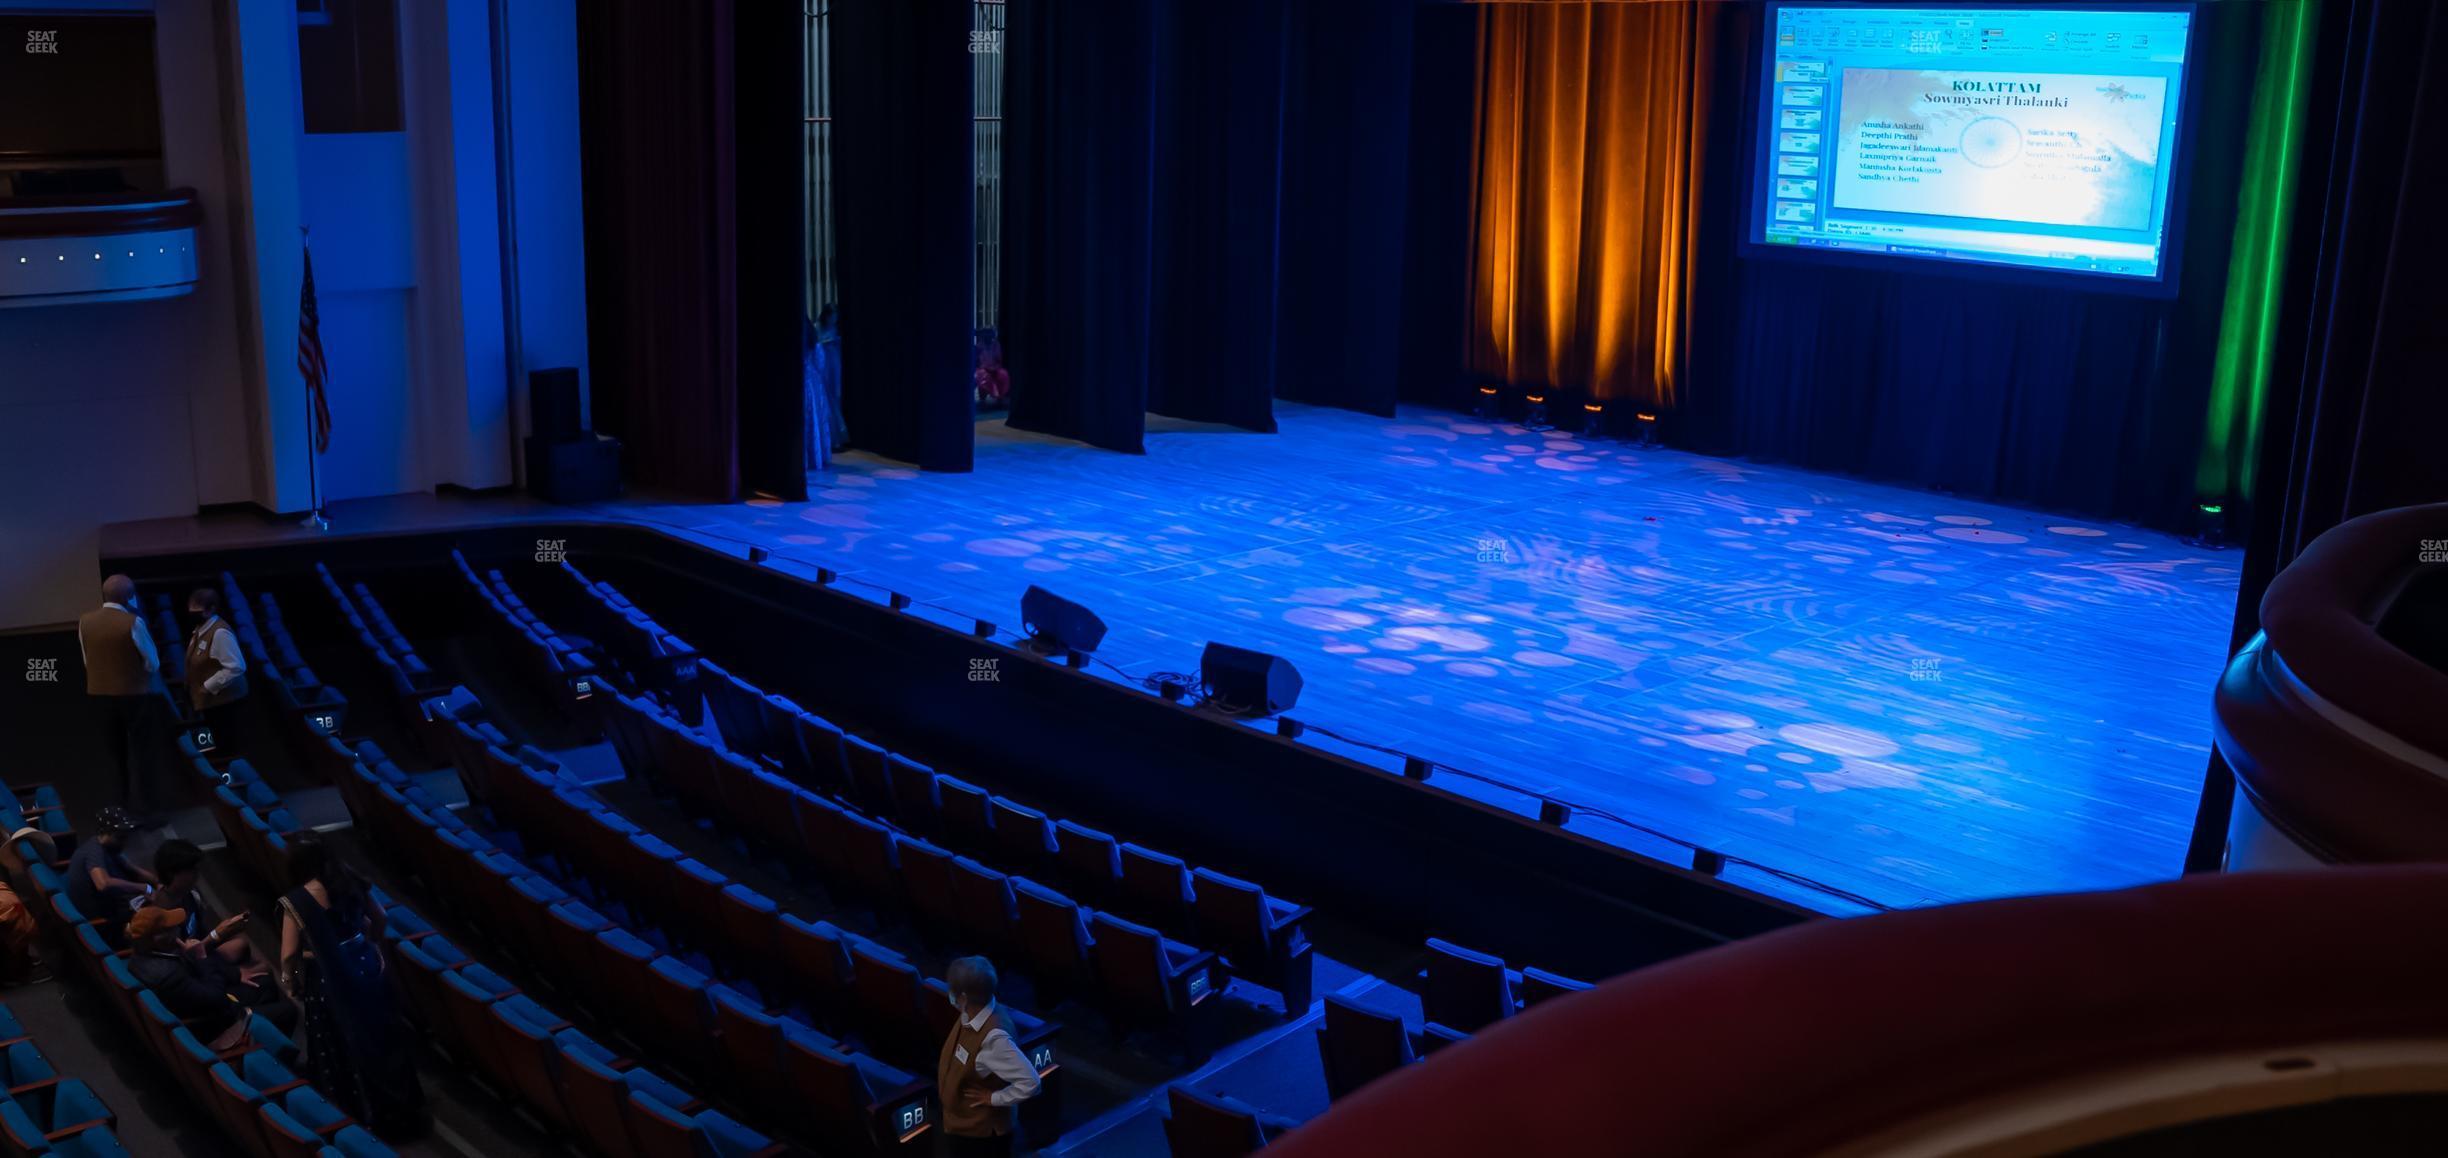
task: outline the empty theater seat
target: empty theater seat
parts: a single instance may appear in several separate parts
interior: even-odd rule
[[[1437,939],[1427,941],[1429,960],[1420,978],[1423,1013],[1425,1020],[1468,1034],[1515,1013],[1514,978],[1502,960]]]
[[[1284,999],[1287,1016],[1297,1017],[1305,1012],[1311,1000],[1314,952],[1304,926],[1312,909],[1269,896],[1260,886],[1204,868],[1194,870],[1197,942],[1221,952],[1236,977],[1251,979],[1276,990]]]
[[[1182,1084],[1169,1087],[1165,1133],[1173,1158],[1238,1158],[1264,1146],[1295,1124],[1286,1119],[1267,1114],[1234,1099],[1203,1094]]]
[[[1165,937],[1157,930],[1132,923],[1106,913],[1097,913],[1090,919],[1090,954],[1098,986],[1091,996],[1119,1026],[1184,1030],[1193,1008],[1207,1003],[1229,983],[1213,952],[1200,950]]]
[[[1591,989],[1592,983],[1569,978],[1539,968],[1527,967],[1521,971],[1520,995],[1525,1009],[1550,1000]]]
[[[1338,1100],[1377,1078],[1418,1060],[1409,1030],[1399,1015],[1376,1010],[1331,993],[1323,1000],[1323,1024],[1317,1033],[1329,1096]]]

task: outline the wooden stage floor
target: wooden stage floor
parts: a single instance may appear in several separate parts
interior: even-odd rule
[[[822,564],[954,614],[1015,623],[1020,590],[1035,582],[1097,610],[1112,628],[1101,655],[1132,674],[1195,669],[1200,646],[1213,638],[1289,657],[1308,680],[1294,717],[1335,732],[1489,775],[1891,906],[2132,884],[2176,875],[2209,749],[2209,705],[2236,596],[2239,553],[2195,549],[2165,535],[1839,477],[1478,423],[1460,414],[1408,410],[1395,419],[1279,403],[1279,435],[1185,426],[1152,431],[1141,458],[980,424],[975,474],[927,474],[855,453],[813,478],[808,504],[674,505],[630,501],[619,515],[768,547],[789,564]],[[1676,860],[1684,850],[1602,818],[1578,815],[1573,829]],[[1758,873],[1728,877],[1832,913],[1859,907]],[[1528,812],[1531,800],[1443,775],[1435,783]]]
[[[1132,675],[1193,670],[1211,638],[1289,657],[1308,681],[1294,718],[1583,806],[1571,830],[1680,863],[1689,850],[1591,810],[1890,907],[2141,883],[2177,875],[2210,745],[2209,705],[2236,597],[2240,552],[2193,549],[2168,536],[1866,481],[1477,423],[1459,414],[1409,409],[1394,420],[1279,402],[1279,435],[1179,426],[1151,429],[1145,456],[1120,455],[981,422],[975,474],[928,474],[856,453],[812,479],[810,503],[682,504],[635,498],[581,512],[520,497],[370,499],[335,506],[336,537],[527,519],[604,518],[646,523],[732,550],[761,544],[790,572],[833,567],[855,593],[907,592],[922,615],[1016,625],[1022,589],[1035,582],[1096,609],[1112,629],[1099,655]],[[289,542],[309,532],[229,514],[106,527],[104,556]],[[1726,879],[1830,913],[1862,912],[1851,899],[1737,865]],[[1534,815],[1533,798],[1440,773],[1435,785]],[[1388,768],[1400,763],[1312,733],[1309,739]]]

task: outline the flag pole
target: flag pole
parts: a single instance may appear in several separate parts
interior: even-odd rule
[[[306,427],[305,447],[309,461],[310,513],[298,523],[301,527],[315,531],[329,531],[330,525],[324,514],[319,485],[319,455],[317,451],[314,406],[310,403],[301,409],[302,419]],[[302,254],[310,250],[309,230],[305,225],[300,225]]]

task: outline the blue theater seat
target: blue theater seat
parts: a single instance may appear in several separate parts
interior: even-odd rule
[[[953,894],[955,872],[952,853],[911,836],[896,839],[896,855],[900,866],[902,891],[914,924],[929,945],[939,947],[951,946],[958,934],[959,922]]]
[[[787,991],[780,952],[780,915],[776,904],[769,898],[735,882],[720,893],[720,916],[727,961],[736,979],[751,983],[760,995],[775,995]]]
[[[1201,867],[1194,872],[1198,942],[1222,953],[1237,977],[1249,978],[1276,990],[1284,999],[1287,1017],[1298,1017],[1305,1013],[1312,995],[1313,947],[1304,928],[1311,909],[1271,897],[1260,886]]]
[[[890,830],[862,816],[844,812],[837,832],[842,840],[842,852],[858,897],[870,908],[882,913],[897,916],[902,910],[901,879],[895,838]]]
[[[808,922],[789,914],[782,914],[779,921],[780,956],[788,980],[784,992],[797,996],[814,1024],[823,1027],[835,1026],[839,1011],[846,1009],[850,993],[850,962],[840,932],[825,922]]]
[[[892,807],[890,815],[902,826],[921,835],[932,836],[939,831],[941,805],[936,774],[932,769],[897,753],[887,754],[885,772]]]
[[[834,792],[845,791],[848,785],[844,733],[830,722],[804,712],[798,712],[793,721],[799,745],[807,754],[807,778],[800,782],[805,786],[819,791]]]
[[[1262,1112],[1234,1099],[1208,1095],[1180,1084],[1168,1088],[1168,1115],[1164,1128],[1172,1158],[1239,1158],[1263,1147],[1295,1125],[1289,1120]]]
[[[1047,876],[1056,847],[1056,838],[1052,824],[1043,812],[994,795],[989,801],[994,833],[993,863],[1014,876],[1037,878]]]
[[[995,848],[990,795],[985,789],[949,775],[937,774],[936,782],[941,820],[940,837],[950,847],[975,855],[991,856]]]
[[[1370,1082],[1419,1059],[1409,1033],[1400,1015],[1376,1010],[1331,993],[1323,1001],[1323,1024],[1317,1034],[1330,1099],[1340,1099]]]
[[[853,1023],[859,1036],[876,1054],[904,1065],[930,1064],[943,1038],[935,1035],[921,1003],[924,981],[913,965],[883,946],[863,941],[850,945],[853,974],[851,979]]]
[[[1594,988],[1592,983],[1566,977],[1534,967],[1527,967],[1521,971],[1520,995],[1525,1009],[1553,999]]]
[[[791,1113],[783,1119],[829,1154],[881,1154],[912,1142],[932,1128],[934,1109],[928,1096],[931,1083],[872,1059],[844,1053],[817,1035],[785,1035],[782,1046],[783,1077],[793,1097]]]
[[[1085,912],[1067,896],[1029,880],[1015,877],[1011,881],[1015,896],[1017,946],[1021,964],[1046,1002],[1056,1002],[1086,993],[1093,983],[1089,954],[1090,938]]]
[[[1110,835],[1065,819],[1055,823],[1055,856],[1058,872],[1066,890],[1093,905],[1111,906],[1121,894],[1121,867],[1118,842]]]
[[[886,767],[886,753],[882,748],[858,736],[844,733],[844,750],[850,800],[873,814],[888,814],[893,803]]]
[[[977,951],[990,955],[1007,953],[1015,942],[1016,904],[1011,878],[967,857],[957,857],[953,859],[951,888],[953,911],[960,936]]]
[[[1175,1030],[1186,1029],[1184,1019],[1222,991],[1229,982],[1214,954],[1168,939],[1157,930],[1099,912],[1090,919],[1091,955],[1098,987],[1093,996],[1110,1017],[1120,1026]]]
[[[627,1108],[639,1158],[756,1158],[783,1153],[783,1148],[764,1136],[715,1111],[705,1110],[693,1115],[682,1113],[647,1095],[632,1092]]]
[[[1512,977],[1500,959],[1433,938],[1427,942],[1429,961],[1421,976],[1423,1013],[1427,1020],[1468,1034],[1513,1014],[1517,1008]]]
[[[1192,936],[1193,892],[1189,867],[1179,858],[1127,841],[1119,846],[1120,886],[1117,909],[1174,936]]]

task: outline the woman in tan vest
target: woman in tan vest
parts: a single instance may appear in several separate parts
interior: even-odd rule
[[[220,615],[221,596],[215,588],[194,589],[188,601],[188,612],[198,621],[185,648],[185,681],[190,705],[205,719],[213,734],[215,747],[227,751],[238,751],[236,726],[239,702],[247,695],[246,662],[234,631]]]
[[[78,636],[88,696],[102,708],[106,741],[121,778],[120,804],[147,819],[153,805],[154,771],[158,764],[154,747],[159,744],[158,657],[146,624],[132,611],[137,587],[125,574],[113,574],[102,583],[103,605],[79,617]]]
[[[948,963],[945,980],[960,1016],[939,1058],[938,1089],[949,1154],[957,1158],[1002,1158],[1014,1152],[1014,1105],[1039,1093],[1042,1079],[1014,1042],[1009,1021],[995,1001],[999,976],[985,957],[963,957]]]

